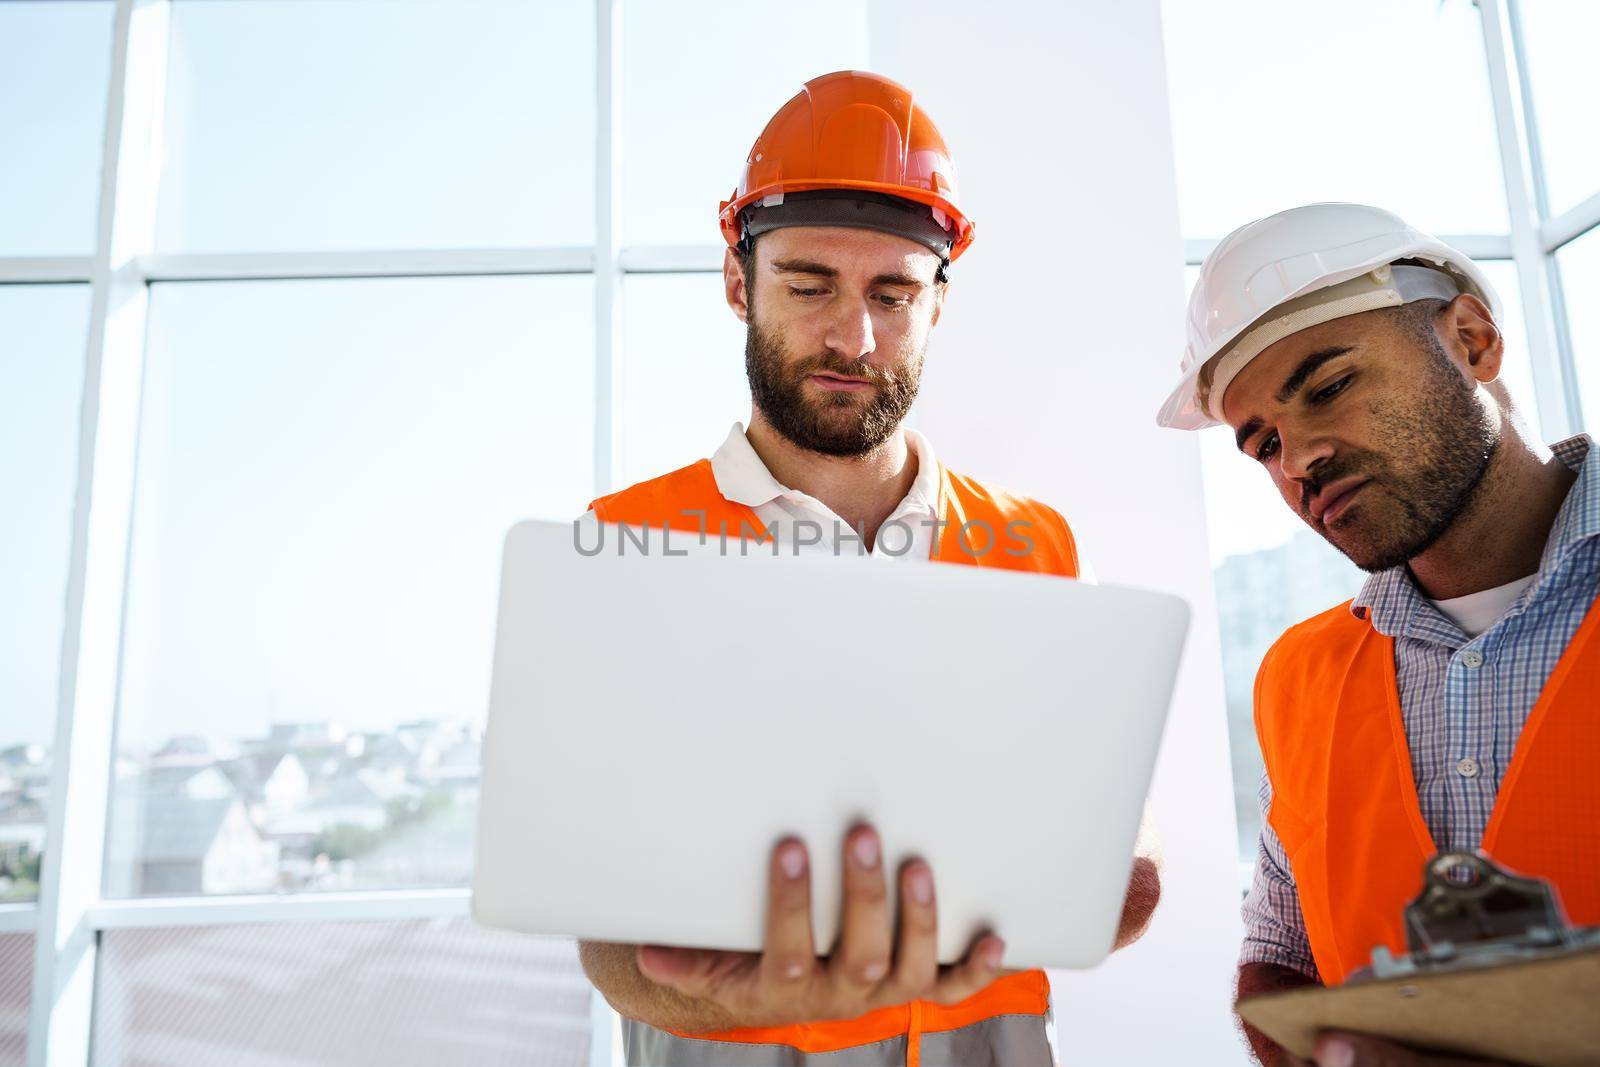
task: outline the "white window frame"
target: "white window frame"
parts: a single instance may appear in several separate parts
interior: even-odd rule
[[[108,900],[100,892],[118,691],[125,585],[149,285],[161,281],[593,274],[595,282],[594,492],[613,489],[620,475],[621,319],[625,276],[642,273],[715,273],[722,267],[722,245],[627,246],[621,226],[622,0],[595,0],[596,37],[595,243],[584,247],[197,255],[156,254],[154,241],[170,0],[116,0],[95,254],[81,257],[0,257],[0,284],[83,283],[92,287],[65,621],[62,643],[45,854],[37,903],[0,905],[0,933],[36,933],[28,1057],[30,1067],[85,1067],[90,1060],[96,950],[103,931],[150,927],[468,917],[468,892],[462,889]],[[1558,216],[1549,217],[1516,0],[1478,0],[1510,219],[1510,233],[1453,235],[1445,238],[1476,258],[1513,261],[1518,271],[1541,422],[1552,437],[1574,432],[1582,420],[1554,252],[1600,225],[1600,192]],[[614,1017],[598,994],[593,999],[592,1065],[606,1067],[617,1054]],[[1185,260],[1197,265],[1215,241],[1186,240]]]

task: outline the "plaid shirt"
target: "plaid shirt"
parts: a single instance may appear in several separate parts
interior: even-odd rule
[[[1372,575],[1351,604],[1351,612],[1394,640],[1398,689],[1421,815],[1440,848],[1471,851],[1478,847],[1519,736],[1545,682],[1600,591],[1600,462],[1586,463],[1592,441],[1584,434],[1553,445],[1555,456],[1578,476],[1559,512],[1543,550],[1536,579],[1501,618],[1477,638],[1470,638],[1418,590],[1404,565]],[[1259,794],[1263,819],[1253,883],[1242,908],[1246,932],[1239,963],[1267,962],[1318,976],[1288,859],[1267,818],[1272,798],[1270,782],[1264,776]]]

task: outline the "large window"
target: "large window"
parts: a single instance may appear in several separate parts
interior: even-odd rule
[[[520,517],[561,518],[582,510],[592,488],[593,322],[588,276],[169,283],[154,286],[147,346],[119,719],[119,775],[105,885],[114,896],[465,884],[470,877],[472,832],[501,539]]]
[[[1504,233],[1507,223],[1479,15],[1470,0],[1341,0],[1337,3],[1272,0],[1224,0],[1205,3],[1165,0],[1163,9],[1182,227],[1187,237],[1218,239],[1240,224],[1295,205],[1318,201],[1349,201],[1382,204],[1424,229],[1439,233]],[[1429,131],[1429,118],[1447,108],[1451,123],[1448,152]]]
[[[881,11],[862,0],[825,0],[798,19],[781,5],[635,0],[170,0],[25,0],[0,4],[0,594],[9,630],[0,654],[0,1065],[15,1063],[50,1034],[90,1035],[96,1061],[211,1065],[253,1050],[288,1060],[472,1061],[577,1063],[604,1060],[610,1031],[579,978],[570,949],[489,935],[464,922],[500,535],[516,518],[573,516],[595,495],[707,454],[747,408],[740,326],[723,305],[716,215],[760,123],[811,75],[866,64]],[[1505,298],[1512,389],[1548,436],[1571,431],[1600,406],[1600,378],[1572,356],[1600,344],[1588,291],[1600,277],[1600,181],[1583,106],[1593,77],[1569,30],[1587,16],[1584,0],[1365,0],[1164,2],[1182,217],[1191,262],[1239,222],[1311,198],[1381,202],[1474,251]],[[1260,474],[1214,434],[1203,443],[1244,851],[1254,836],[1257,763],[1246,694],[1261,649],[1289,622],[1350,594],[1360,575],[1289,516]],[[1546,182],[1519,192],[1501,179],[1508,157]],[[1446,151],[1427,125],[1443,109],[1454,125]]]
[[[1592,432],[1600,431],[1600,305],[1593,296],[1600,291],[1600,230],[1592,230],[1558,251],[1556,257],[1562,289],[1566,295],[1565,305],[1570,321],[1570,333],[1577,371],[1583,410],[1587,419],[1586,428]]]
[[[4,487],[6,520],[0,523],[0,604],[5,604],[4,642],[0,642],[0,861],[0,902],[32,900],[36,895],[46,833],[52,747],[59,690],[59,654],[68,576],[73,490],[76,479],[79,404],[89,293],[85,285],[20,285],[0,288],[0,486]]]
[[[111,2],[35,2],[0,3],[0,160],[0,257],[88,255],[95,245],[96,184],[103,134],[113,9]]]
[[[1600,96],[1600,70],[1594,62],[1592,33],[1600,24],[1600,16],[1591,0],[1520,0],[1516,5],[1537,125],[1539,156],[1546,183],[1544,194],[1550,213],[1559,214],[1600,193],[1600,142],[1594,135],[1592,102]]]
[[[230,925],[177,929],[108,930],[103,938],[93,1057],[96,1067],[132,1064],[413,1064],[431,1067],[590,1067],[590,991],[571,944],[486,930],[466,921],[416,920],[399,922],[310,923],[277,929]]]
[[[329,249],[460,248],[587,244],[593,241],[594,21],[590,0],[485,0],[464,7],[448,0],[308,0],[229,0],[223,3],[178,2],[172,12],[158,249],[162,251],[299,251]]]
[[[1600,279],[1600,257],[1580,241],[1557,253],[1558,244],[1600,222],[1600,204],[1559,217],[1539,209],[1548,200],[1560,208],[1600,192],[1593,138],[1579,131],[1579,81],[1593,82],[1592,65],[1580,61],[1570,29],[1581,18],[1578,1],[1360,0],[1336,5],[1245,0],[1200,5],[1163,0],[1182,225],[1194,280],[1197,265],[1215,241],[1246,221],[1318,199],[1382,205],[1470,251],[1499,294],[1507,351],[1504,379],[1530,429],[1548,439],[1578,428],[1570,419],[1543,420],[1542,414],[1570,412],[1573,392],[1582,387],[1590,412],[1600,407],[1600,374],[1568,371],[1560,293],[1584,294],[1584,282]],[[1204,432],[1201,449],[1218,605],[1242,870],[1248,875],[1260,826],[1257,792],[1263,768],[1253,727],[1252,689],[1261,656],[1287,627],[1354,595],[1365,576],[1302,523],[1279,498],[1266,475],[1236,451],[1226,432]],[[1526,141],[1496,118],[1494,95],[1510,99],[1520,71],[1531,71],[1541,124]],[[1508,195],[1502,153],[1530,153],[1542,143],[1551,185]],[[1590,300],[1567,299],[1574,350],[1584,351]],[[1534,312],[1555,324],[1555,333],[1530,334],[1523,285],[1535,280]],[[1522,263],[1511,258],[1519,227],[1538,239],[1539,255]],[[1446,112],[1451,129],[1448,152],[1427,132]],[[1551,252],[1561,265],[1559,289],[1545,285]],[[1536,389],[1535,363],[1558,370]],[[1382,77],[1350,78],[1351,69],[1385,72]],[[1447,110],[1429,104],[1448,97]]]
[[[611,1036],[567,945],[494,935],[465,923],[501,537],[517,519],[574,517],[601,491],[706,454],[747,410],[740,326],[722,302],[717,212],[763,119],[816,73],[867,65],[868,12],[862,0],[832,0],[797,23],[786,9],[590,0],[389,3],[385,0],[33,0],[0,5],[0,464],[10,521],[0,524],[0,594],[11,610],[0,674],[0,1065],[23,1059],[31,1001],[67,1033],[93,1032],[94,1061],[210,1064],[245,1052],[338,1061],[598,1063]],[[99,956],[35,950],[37,915],[99,932]],[[53,787],[66,777],[68,849],[45,838]],[[67,701],[69,752],[50,752],[61,692]],[[75,984],[96,989],[92,1010],[58,992]],[[244,998],[250,1009],[220,1016],[204,1006]],[[86,898],[59,886],[100,885]]]

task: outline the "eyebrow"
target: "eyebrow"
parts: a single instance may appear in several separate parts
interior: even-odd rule
[[[1329,361],[1352,351],[1353,346],[1334,346],[1309,353],[1286,379],[1274,398],[1277,403],[1287,403],[1302,389],[1307,381],[1318,369]],[[1263,427],[1265,421],[1259,417],[1251,417],[1236,431],[1235,442],[1237,450],[1244,452],[1245,442]]]
[[[793,273],[813,275],[830,278],[836,278],[839,272],[835,269],[822,264],[811,261],[799,260],[777,260],[772,263],[771,269],[776,273]]]
[[[840,273],[837,269],[813,261],[801,260],[777,260],[772,263],[771,268],[775,273],[789,273],[810,275],[837,280]],[[908,288],[925,288],[929,283],[910,274],[894,272],[876,275],[869,282],[873,285],[892,285]]]
[[[1246,441],[1262,428],[1264,420],[1259,417],[1251,417],[1237,430],[1235,441],[1237,450],[1243,453]]]
[[[1306,356],[1286,379],[1274,399],[1280,404],[1289,402],[1300,390],[1311,376],[1324,364],[1351,351],[1353,346],[1335,346],[1313,352]]]

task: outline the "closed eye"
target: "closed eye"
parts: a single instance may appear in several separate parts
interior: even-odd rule
[[[1314,392],[1311,398],[1313,403],[1321,404],[1330,400],[1344,390],[1353,379],[1354,374],[1348,374],[1329,385]]]

